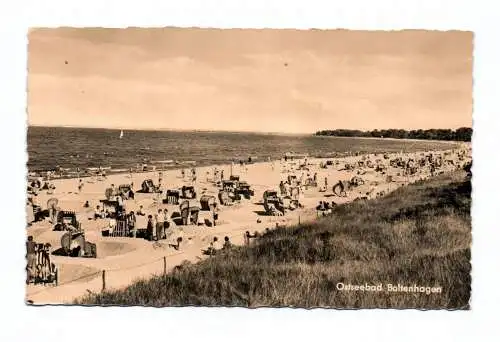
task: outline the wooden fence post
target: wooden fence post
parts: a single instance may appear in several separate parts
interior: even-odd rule
[[[163,259],[164,273],[163,271],[164,277],[166,280],[167,270],[166,255],[165,257],[164,255]]]
[[[106,287],[105,270],[103,270],[102,273],[102,291],[105,291]]]

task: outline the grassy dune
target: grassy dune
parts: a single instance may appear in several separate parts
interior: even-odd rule
[[[175,306],[187,305],[260,307],[269,306],[360,308],[380,308],[467,309],[470,296],[471,192],[470,181],[462,170],[401,188],[381,199],[357,202],[337,207],[333,214],[316,222],[291,228],[282,228],[269,232],[249,247],[238,247],[196,264],[183,264],[165,277],[158,277],[138,282],[123,290],[106,292],[85,297],[76,302],[80,304]],[[340,282],[347,284],[394,284],[443,287],[441,294],[338,291],[335,285]]]

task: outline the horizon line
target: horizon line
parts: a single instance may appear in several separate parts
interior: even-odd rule
[[[293,132],[259,131],[241,131],[231,130],[215,129],[211,130],[207,129],[193,129],[171,128],[135,128],[125,127],[121,128],[115,127],[89,126],[65,125],[57,125],[35,124],[28,124],[27,127],[59,128],[70,128],[91,129],[95,129],[120,130],[127,131],[125,130],[134,131],[153,131],[176,132],[196,132],[215,133],[219,132],[228,133],[252,133],[261,134],[302,135],[313,135],[317,132]]]
[[[349,128],[321,129],[314,132],[287,132],[265,131],[226,130],[220,129],[193,129],[171,128],[137,128],[125,127],[121,128],[115,127],[89,126],[67,125],[58,125],[36,124],[28,124],[27,127],[61,128],[70,128],[93,129],[123,130],[138,131],[149,131],[182,132],[199,132],[214,133],[218,132],[231,133],[247,133],[270,134],[293,135],[315,135],[320,132],[340,130],[368,132],[386,130],[396,130],[415,131],[420,130],[443,129],[448,129],[455,131],[460,128],[468,128],[472,129],[472,127],[466,126],[462,126],[454,128],[426,128],[428,129],[418,128],[409,129],[401,128],[375,128],[368,130]]]

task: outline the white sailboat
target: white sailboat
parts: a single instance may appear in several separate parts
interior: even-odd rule
[[[120,137],[118,138],[122,139],[124,134],[123,135],[123,130],[121,130],[120,135]]]

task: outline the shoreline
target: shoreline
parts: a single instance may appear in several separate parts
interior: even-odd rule
[[[159,172],[178,171],[184,169],[188,170],[194,168],[203,168],[226,167],[232,166],[230,162],[215,164],[193,164],[184,162],[185,166],[178,164],[170,165],[162,169],[160,166],[153,170],[142,171],[132,168],[132,173],[135,174],[155,173]],[[337,159],[384,154],[392,155],[402,153],[400,152],[373,152],[369,151],[347,152],[339,152],[335,151],[325,155],[310,155],[306,158],[309,160]],[[51,181],[57,180],[72,179],[95,177],[97,175],[81,171],[80,177],[76,175],[76,171],[72,171],[70,174],[52,178]],[[448,151],[472,146],[470,142],[435,141],[451,145],[456,145],[456,148],[451,147],[447,149],[441,149],[437,151]],[[28,168],[26,177],[41,177],[46,180],[45,174],[51,170],[36,170]],[[107,167],[101,168],[106,171],[106,176],[117,175],[130,174],[129,170],[124,170],[127,168],[117,168],[115,172]],[[283,162],[285,158],[267,160],[263,160],[258,158],[250,163],[244,160],[246,166],[255,164]],[[389,140],[402,140],[420,142],[425,142],[425,140],[411,139],[382,138],[370,137],[355,137],[360,139]],[[408,152],[403,151],[403,154],[425,153],[430,151],[425,149]],[[65,170],[72,170],[78,168],[82,169],[86,171],[91,168],[98,169],[98,167],[85,167],[63,168]],[[149,167],[161,164],[157,162],[141,163]],[[240,167],[239,161],[233,161],[235,167]],[[333,138],[350,138],[352,137],[339,137],[333,136]],[[293,160],[300,160],[305,158],[296,158]],[[332,138],[331,136],[323,136],[328,138]]]

